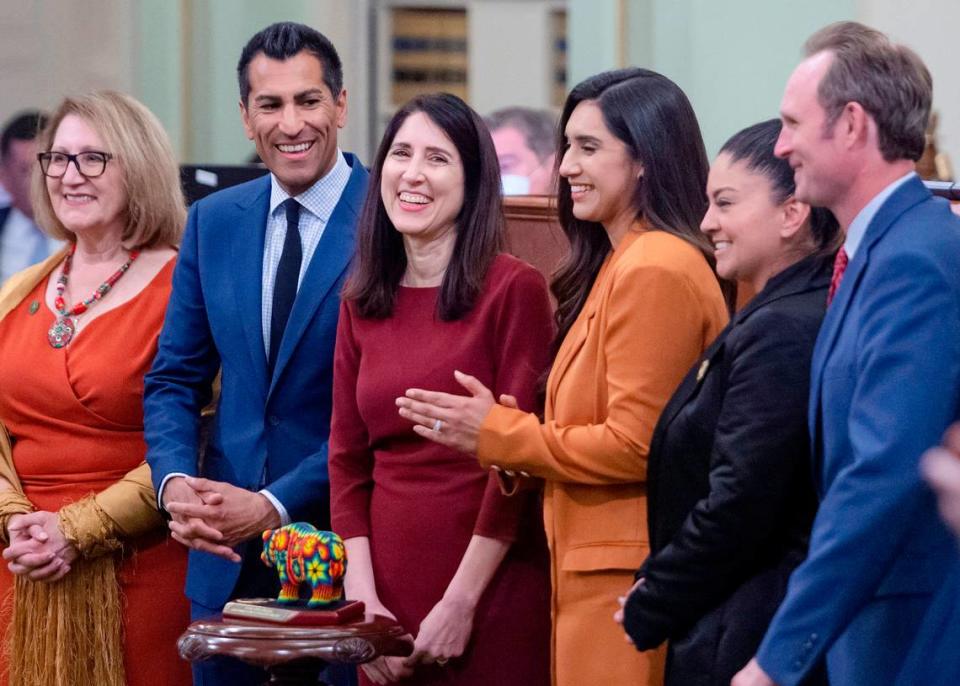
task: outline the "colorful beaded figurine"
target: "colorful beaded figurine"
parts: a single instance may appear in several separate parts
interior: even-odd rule
[[[312,593],[307,603],[308,608],[325,607],[343,598],[343,579],[346,567],[346,557],[343,541],[336,533],[318,530],[308,523],[298,522],[277,529],[264,531],[262,535],[264,543],[261,559],[267,567],[276,567],[282,587],[277,602],[283,604],[296,604],[299,600],[299,587],[304,583],[309,583]]]

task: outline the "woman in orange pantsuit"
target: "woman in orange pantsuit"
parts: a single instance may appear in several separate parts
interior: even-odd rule
[[[683,92],[663,75],[636,68],[602,73],[583,82],[569,94],[560,123],[563,134],[559,168],[559,218],[571,243],[571,252],[554,280],[560,345],[548,380],[545,419],[514,409],[508,396],[496,404],[490,392],[471,377],[457,376],[471,395],[455,396],[412,388],[398,403],[401,415],[415,422],[416,433],[477,455],[481,464],[499,470],[506,481],[531,476],[545,479],[544,519],[552,560],[553,676],[557,686],[662,684],[662,654],[635,652],[613,620],[618,598],[632,586],[634,569],[648,554],[646,514],[646,460],[651,434],[664,405],[688,369],[727,322],[727,310],[711,262],[711,249],[697,228],[708,204],[704,191],[708,165],[695,115]]]

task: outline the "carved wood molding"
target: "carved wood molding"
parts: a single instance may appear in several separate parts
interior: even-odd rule
[[[504,200],[504,211],[507,219],[546,220],[556,221],[557,212],[555,196],[506,196]]]
[[[194,622],[178,640],[178,651],[182,659],[192,662],[209,659],[215,656],[229,656],[260,667],[273,668],[296,661],[313,660],[334,663],[361,664],[381,655],[406,656],[412,652],[412,644],[400,638],[407,633],[399,624],[387,618],[367,615],[364,621],[344,625],[321,627],[290,627],[216,618]]]

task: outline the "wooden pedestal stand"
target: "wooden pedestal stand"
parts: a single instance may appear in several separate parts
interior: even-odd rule
[[[362,620],[335,626],[309,627],[293,627],[216,617],[192,623],[178,641],[180,657],[191,662],[219,656],[231,657],[266,669],[270,676],[269,684],[316,686],[321,683],[318,672],[328,663],[362,664],[382,655],[407,657],[412,651],[412,644],[399,638],[407,632],[393,620],[367,614]]]

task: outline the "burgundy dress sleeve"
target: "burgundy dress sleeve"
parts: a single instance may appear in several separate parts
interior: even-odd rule
[[[497,401],[502,393],[515,396],[520,409],[530,412],[541,412],[540,390],[545,372],[550,362],[550,347],[554,332],[551,306],[545,281],[542,275],[531,267],[524,264],[507,284],[495,315],[495,327],[493,351],[496,361],[495,386],[491,389]],[[530,518],[539,526],[539,517],[535,509],[539,496],[539,489],[526,488],[513,496],[504,496],[500,490],[497,475],[491,470],[473,534],[512,542],[516,540],[521,526]]]
[[[370,535],[370,501],[374,483],[372,474],[374,462],[367,431],[357,404],[357,384],[360,360],[360,349],[353,333],[353,313],[349,302],[343,302],[340,309],[334,358],[333,403],[328,459],[331,499],[331,527],[344,539]]]

